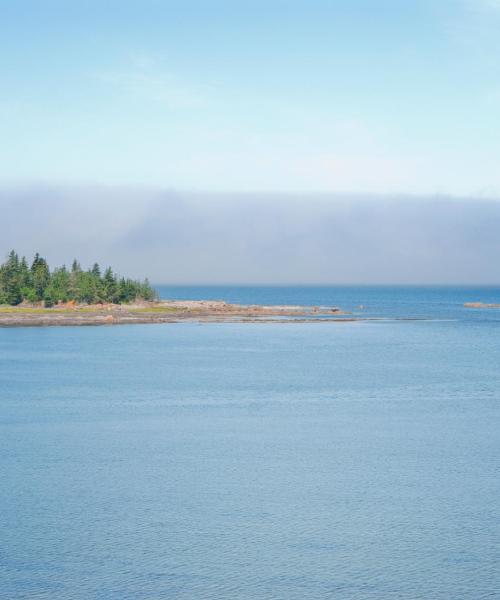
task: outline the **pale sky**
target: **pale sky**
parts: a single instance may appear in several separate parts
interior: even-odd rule
[[[371,193],[448,194],[475,198],[500,197],[500,0],[71,0],[0,0],[0,184],[9,186],[34,184],[139,185],[162,189],[211,191],[358,192]]]

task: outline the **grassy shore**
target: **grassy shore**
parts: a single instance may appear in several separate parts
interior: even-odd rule
[[[108,305],[105,307],[101,305],[80,306],[74,307],[57,307],[47,308],[43,307],[11,306],[0,305],[0,314],[31,315],[64,315],[87,314],[110,313],[117,311],[141,314],[154,313],[174,313],[179,312],[177,308],[166,306],[146,306]]]

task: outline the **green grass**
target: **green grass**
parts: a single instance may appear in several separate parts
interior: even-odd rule
[[[122,310],[134,313],[152,313],[156,314],[173,313],[177,313],[183,310],[175,307],[163,306],[129,307],[127,304],[113,306],[111,309],[105,306],[63,307],[65,308],[55,307],[51,308],[39,307],[27,307],[0,305],[0,314],[7,314],[46,315],[65,315],[87,313],[98,313],[111,314],[112,312]]]
[[[58,314],[73,314],[77,312],[85,312],[89,313],[98,312],[104,309],[95,307],[75,308],[50,308],[38,307],[34,308],[26,307],[0,306],[0,314],[45,314],[49,315]]]
[[[128,311],[136,313],[179,313],[182,309],[176,307],[162,306],[157,306],[155,307],[145,307],[129,308]]]

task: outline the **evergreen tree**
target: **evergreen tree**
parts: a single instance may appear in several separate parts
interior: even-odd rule
[[[26,257],[23,256],[20,262],[19,268],[20,276],[20,283],[21,287],[29,287],[32,285],[32,281],[31,272],[28,266],[27,262]]]
[[[37,300],[42,300],[44,297],[45,291],[49,284],[50,280],[50,273],[48,265],[45,259],[40,257],[38,253],[37,253],[32,264],[31,271],[33,286]]]
[[[107,302],[114,303],[124,303],[139,300],[157,300],[157,294],[146,279],[143,283],[129,279],[119,278],[109,267],[102,276],[98,263],[94,264],[92,268],[87,271],[83,271],[78,261],[74,259],[70,272],[64,266],[57,268],[51,273],[46,260],[36,253],[30,268],[24,257],[20,260],[16,252],[12,249],[4,263],[0,265],[0,304],[8,304],[15,305],[25,301],[31,303],[42,302],[48,307],[53,306],[59,302],[66,302],[70,300],[86,304]]]
[[[114,302],[118,300],[118,290],[116,278],[111,268],[112,267],[108,267],[105,272],[103,281],[104,285],[104,292],[106,301],[110,302]]]
[[[44,306],[48,308],[53,307],[56,303],[57,305],[58,299],[57,292],[53,287],[49,286],[44,291],[43,302],[44,300]]]
[[[70,298],[70,275],[64,265],[62,267],[55,269],[51,277],[50,288],[50,292],[49,296],[54,297],[60,302],[67,302]]]
[[[6,303],[12,305],[16,305],[22,302],[23,299],[21,291],[21,277],[20,262],[18,256],[13,249],[9,254],[7,260],[2,267],[2,295]]]

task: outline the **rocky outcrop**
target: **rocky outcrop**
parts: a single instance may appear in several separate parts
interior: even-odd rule
[[[468,308],[485,309],[496,309],[500,308],[500,304],[488,304],[480,302],[466,302],[468,303],[464,303],[464,307]]]

